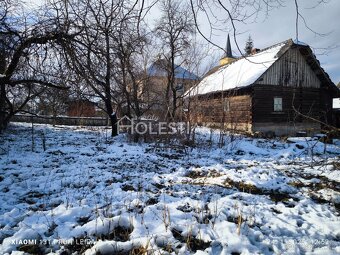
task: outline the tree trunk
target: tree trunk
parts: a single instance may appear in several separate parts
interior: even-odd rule
[[[172,98],[173,103],[172,110],[172,121],[175,121],[176,114],[177,108],[177,93],[176,93],[177,91],[175,87],[173,90],[172,88],[172,92],[173,100]],[[173,86],[175,86],[174,84]]]
[[[6,103],[5,99],[6,95],[5,96],[6,91],[5,89],[5,85],[6,84],[2,83],[0,85],[0,133],[5,129],[7,125],[6,120],[6,113],[5,109]]]
[[[5,112],[6,104],[6,87],[5,83],[4,78],[0,78],[0,133],[6,128],[7,124],[6,122],[5,124],[6,116],[6,110]],[[0,75],[3,75],[5,71],[6,65],[5,54],[3,49],[0,44]]]
[[[118,135],[118,120],[116,114],[117,113],[113,113],[109,115],[111,116],[110,117],[112,130],[111,136],[113,137]]]

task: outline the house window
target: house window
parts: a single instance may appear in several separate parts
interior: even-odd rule
[[[282,111],[282,98],[280,97],[274,97],[274,110],[275,112],[279,112]]]
[[[177,83],[176,90],[177,92],[181,94],[185,93],[184,92],[184,85],[180,83],[178,85]]]
[[[230,110],[230,100],[229,99],[225,99],[224,104],[224,109],[223,107],[224,112],[229,112]]]

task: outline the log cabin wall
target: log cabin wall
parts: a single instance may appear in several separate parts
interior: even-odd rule
[[[325,123],[332,126],[337,126],[336,118],[335,117],[333,113],[333,97],[339,96],[339,91],[335,91],[328,86],[323,86],[320,90],[320,99],[321,109],[320,107],[321,112],[320,116],[320,120]]]
[[[253,85],[252,104],[252,110],[253,132],[273,132],[277,135],[288,135],[296,133],[298,131],[320,132],[320,124],[308,118],[302,116],[301,114],[319,120],[322,109],[320,107],[320,89],[316,88],[307,88],[289,87],[273,85]],[[282,111],[274,111],[274,98],[282,98]]]
[[[231,91],[227,93],[220,93],[206,97],[201,97],[193,99],[191,103],[191,111],[193,119],[197,122],[204,125],[211,126],[220,127],[222,126],[227,129],[245,131],[251,131],[251,112],[252,106],[250,93],[248,94],[244,93],[240,95],[241,94]]]

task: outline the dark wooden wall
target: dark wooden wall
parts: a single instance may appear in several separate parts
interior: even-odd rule
[[[285,53],[258,79],[253,87],[253,99],[252,103],[253,115],[253,123],[257,122],[266,123],[270,122],[274,123],[293,122],[312,122],[311,119],[305,118],[294,111],[293,106],[298,112],[326,123],[332,123],[331,107],[332,101],[332,92],[320,80],[307,61],[305,56],[301,54],[301,49],[297,46],[293,46]],[[274,97],[282,97],[283,101],[283,112],[274,112],[274,107],[273,103]]]
[[[298,87],[311,88],[319,88],[321,84],[320,80],[307,62],[304,56],[300,52],[298,48],[290,48],[287,52],[282,55],[258,80],[256,83],[265,85],[270,84],[280,86]]]
[[[253,114],[252,118],[254,122],[271,122],[275,123],[292,122],[310,122],[311,120],[304,118],[294,110],[294,108],[299,112],[313,118],[319,119],[321,110],[320,105],[320,89],[316,88],[298,88],[273,85],[254,85],[253,88],[252,112]],[[274,112],[274,97],[282,97],[282,112]]]
[[[322,122],[323,122],[330,125],[335,126],[337,125],[337,121],[334,115],[333,114],[333,97],[337,96],[336,92],[334,92],[334,90],[327,86],[323,86],[320,90],[320,96],[321,114],[320,118]]]

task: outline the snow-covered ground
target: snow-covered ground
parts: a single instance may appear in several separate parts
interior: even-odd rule
[[[340,141],[326,145],[314,139],[290,138],[286,141],[247,138],[239,136],[225,137],[225,146],[217,146],[218,134],[203,128],[199,130],[197,147],[190,148],[179,145],[173,146],[151,143],[136,144],[128,142],[124,134],[114,138],[109,137],[110,131],[103,128],[55,127],[44,125],[34,125],[33,140],[30,124],[11,124],[6,133],[0,136],[0,254],[165,254],[340,254],[340,223],[339,218],[340,192]]]

